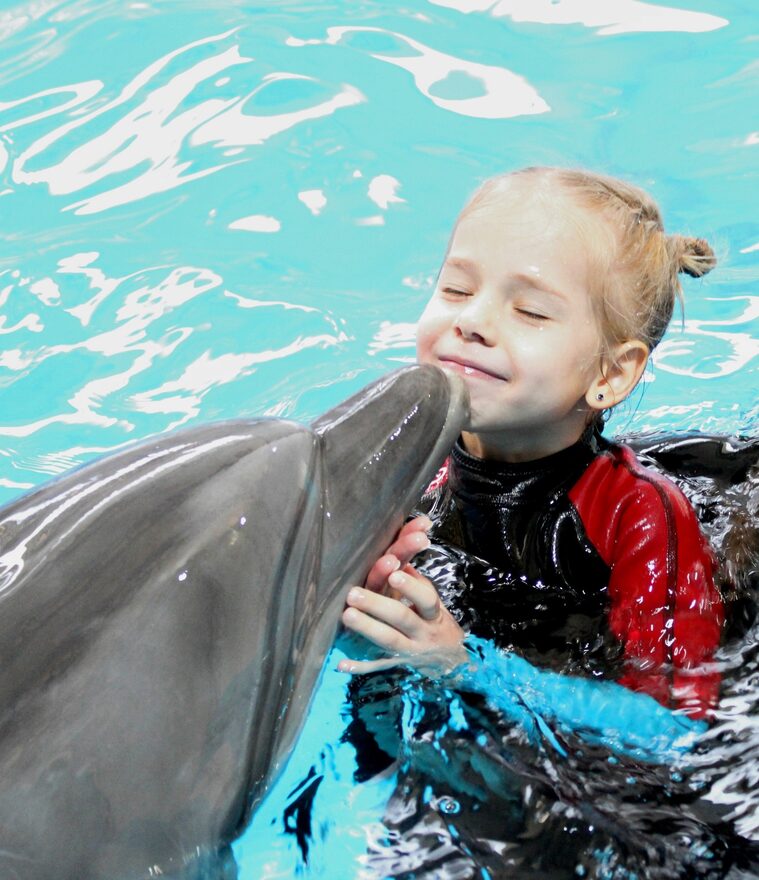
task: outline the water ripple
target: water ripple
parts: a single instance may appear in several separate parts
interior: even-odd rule
[[[203,88],[220,89],[227,85],[235,68],[253,63],[255,59],[241,54],[238,45],[222,46],[236,35],[236,28],[226,32],[196,40],[161,56],[136,75],[115,98],[41,135],[12,160],[12,181],[18,185],[46,184],[53,195],[67,196],[90,188],[95,191],[65,206],[77,214],[97,213],[177,187],[237,163],[241,148],[259,144],[303,122],[326,116],[364,100],[359,90],[347,85],[299,109],[287,112],[256,114],[248,112],[247,105],[263,92],[284,81],[316,82],[313,78],[289,72],[266,73],[255,88],[242,95],[199,99],[196,93]],[[81,109],[103,89],[102,82],[90,81],[47,89],[0,104],[0,131],[15,131],[41,119]],[[193,60],[198,49],[217,50],[201,60]],[[52,107],[46,106],[52,96],[72,96]],[[26,116],[11,113],[20,108],[33,109]],[[61,159],[45,165],[46,157],[63,155]]]
[[[692,319],[684,321],[683,333],[664,340],[653,356],[658,369],[675,374],[703,379],[708,379],[727,376],[746,369],[759,355],[759,340],[755,335],[756,322],[759,317],[759,297],[746,295],[720,298],[719,303],[746,303],[739,313],[724,320],[712,318],[698,320]],[[734,328],[730,330],[713,328]],[[745,328],[742,332],[739,327]]]
[[[489,11],[494,17],[507,17],[516,22],[552,24],[580,24],[590,28],[598,28],[597,33],[602,36],[639,32],[660,32],[664,31],[703,32],[719,29],[729,24],[728,20],[711,14],[676,8],[656,5],[638,0],[604,0],[603,4],[594,0],[500,0],[428,0],[432,4],[456,9],[465,13]]]
[[[296,47],[311,45],[347,45],[366,52],[376,59],[402,68],[411,74],[419,91],[440,108],[462,115],[487,119],[504,119],[519,116],[545,113],[551,109],[534,87],[523,77],[505,68],[470,61],[439,51],[411,38],[392,31],[373,27],[336,26],[327,28],[327,38],[306,40],[289,37],[286,44]]]

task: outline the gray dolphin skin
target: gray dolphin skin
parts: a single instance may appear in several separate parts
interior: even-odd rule
[[[76,470],[9,505],[0,514],[0,877],[24,880],[131,880],[179,873],[238,835],[290,752],[336,629],[349,585],[362,582],[372,561],[383,551],[454,442],[467,412],[462,383],[432,367],[410,367],[381,379],[307,427],[284,421],[234,421],[200,427],[150,440]]]

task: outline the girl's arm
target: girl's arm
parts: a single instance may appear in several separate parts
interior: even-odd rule
[[[620,683],[636,691],[646,692],[664,705],[683,708],[695,719],[707,715],[718,699],[720,677],[711,663],[720,641],[723,618],[722,602],[713,578],[714,560],[694,512],[684,495],[670,480],[641,466],[631,451],[622,446],[614,457],[599,457],[570,495],[583,521],[588,538],[611,569],[609,584],[609,627],[623,647],[626,664]]]

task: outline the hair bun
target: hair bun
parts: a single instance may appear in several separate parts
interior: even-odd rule
[[[676,235],[672,235],[671,239],[674,246],[674,255],[678,265],[678,272],[683,272],[692,277],[700,277],[711,271],[717,265],[717,259],[711,247],[705,239]]]

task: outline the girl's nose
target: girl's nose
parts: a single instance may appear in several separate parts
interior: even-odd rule
[[[458,334],[468,341],[472,341],[487,345],[495,345],[493,314],[485,297],[472,297],[456,316],[455,329]]]

